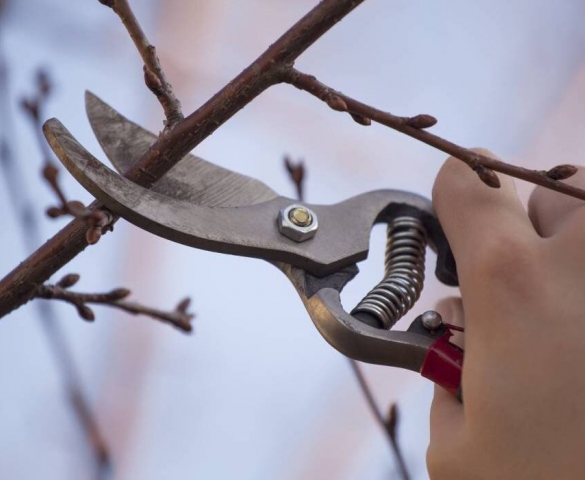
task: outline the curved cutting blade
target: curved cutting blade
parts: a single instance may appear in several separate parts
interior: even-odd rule
[[[278,196],[274,191],[260,181],[223,168],[189,154],[174,167],[154,186],[153,190],[164,195],[196,204],[213,207],[231,207],[251,205],[274,199]],[[92,93],[86,92],[86,110],[92,128],[103,150],[118,172],[124,173],[139,159],[156,140],[157,136],[127,119]]]
[[[367,257],[371,227],[377,221],[384,221],[387,215],[396,216],[406,209],[421,218],[432,239],[436,236],[432,232],[442,233],[429,201],[413,193],[387,190],[370,192],[334,205],[309,205],[319,219],[319,231],[310,241],[298,243],[280,234],[276,224],[280,210],[296,202],[282,196],[265,202],[233,208],[218,208],[199,205],[144,188],[109,169],[87,151],[58,120],[52,119],[44,124],[44,133],[56,155],[77,180],[101,202],[115,213],[147,231],[176,242],[202,249],[287,263],[319,276],[327,275]]]

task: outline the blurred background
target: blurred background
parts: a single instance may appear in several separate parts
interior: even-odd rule
[[[326,344],[313,326],[287,279],[268,263],[193,250],[158,238],[121,221],[115,230],[60,271],[82,274],[77,290],[106,291],[119,285],[133,289],[133,298],[161,308],[171,308],[186,294],[194,298],[195,332],[190,336],[157,322],[96,306],[96,323],[83,323],[71,306],[54,304],[89,402],[112,457],[111,479],[398,479],[397,465],[383,433],[373,420],[346,359]],[[487,147],[508,161],[537,169],[585,161],[585,38],[583,1],[499,0],[416,2],[401,0],[368,0],[297,60],[298,67],[351,96],[398,115],[433,114],[440,120],[432,131],[466,147]],[[96,156],[105,161],[84,115],[83,93],[89,89],[133,120],[155,131],[162,129],[163,112],[143,83],[141,62],[118,18],[96,0],[4,0],[0,18],[0,50],[5,62],[8,85],[3,87],[3,132],[24,175],[23,189],[37,208],[34,213],[45,240],[68,221],[47,219],[42,212],[56,201],[40,175],[42,157],[30,125],[18,107],[20,97],[34,91],[34,75],[39,66],[49,70],[55,89],[45,114],[56,117]],[[263,94],[195,150],[207,160],[260,179],[283,195],[295,196],[282,164],[284,154],[307,162],[306,199],[314,203],[332,203],[375,188],[399,188],[430,196],[433,179],[446,155],[379,125],[364,128],[304,93],[282,85]],[[60,374],[33,305],[26,305],[0,322],[0,479],[96,479],[94,457],[65,394]],[[258,56],[275,39],[316,4],[316,0],[145,0],[130,2],[158,53],[185,112],[190,113]],[[384,412],[395,401],[399,409],[398,437],[412,480],[427,479],[424,458],[428,440],[428,415],[433,386],[411,372],[365,365],[364,371]],[[0,183],[0,275],[4,275],[27,256],[27,247],[19,232],[19,218],[4,178]],[[360,266],[362,273],[343,293],[348,310],[382,277],[384,228],[373,229],[370,258]],[[426,288],[419,303],[399,328],[443,296],[457,293],[434,280],[430,256]],[[92,198],[64,171],[60,181],[69,198],[89,202]],[[532,186],[519,184],[520,193],[526,198]]]

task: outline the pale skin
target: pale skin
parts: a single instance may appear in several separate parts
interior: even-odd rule
[[[448,159],[438,174],[433,191],[434,206],[456,258],[462,297],[444,300],[436,307],[446,319],[465,325],[465,360],[463,372],[463,406],[448,392],[436,387],[431,412],[431,439],[427,454],[427,464],[431,480],[537,480],[541,479],[584,480],[585,473],[585,202],[539,187],[532,193],[527,212],[518,198],[511,178],[500,175],[501,189],[484,186],[466,165],[455,159]],[[566,182],[585,187],[585,172],[583,168]]]

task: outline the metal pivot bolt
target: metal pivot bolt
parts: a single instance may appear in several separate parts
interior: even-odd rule
[[[277,223],[280,233],[288,238],[297,242],[303,242],[313,237],[318,229],[318,220],[316,214],[305,206],[297,204],[293,204],[280,210]]]
[[[423,313],[421,318],[423,326],[428,330],[433,331],[438,329],[442,324],[442,318],[440,314],[434,310],[430,310]]]

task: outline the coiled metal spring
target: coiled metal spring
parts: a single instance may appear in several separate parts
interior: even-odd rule
[[[385,257],[385,275],[383,280],[372,290],[365,297],[350,313],[354,314],[364,312],[374,316],[384,328],[389,329],[407,312],[411,309],[419,297],[423,287],[424,279],[425,253],[427,240],[425,228],[417,217],[404,216],[396,218],[389,223],[387,229],[387,239]]]

